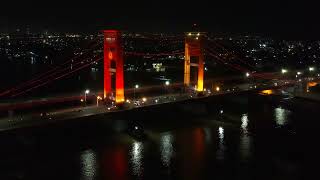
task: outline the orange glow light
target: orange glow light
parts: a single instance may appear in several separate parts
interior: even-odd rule
[[[269,89],[268,90],[264,90],[259,93],[265,95],[270,95],[274,93],[273,90]]]
[[[309,87],[313,87],[317,85],[317,83],[315,82],[309,82],[307,86]]]

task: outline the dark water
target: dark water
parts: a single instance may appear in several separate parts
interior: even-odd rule
[[[252,105],[233,102],[226,102],[218,108],[216,113],[198,116],[179,116],[169,117],[170,113],[163,113],[162,120],[155,120],[149,117],[142,117],[139,123],[144,126],[147,136],[146,140],[138,140],[119,129],[129,120],[140,118],[129,117],[117,120],[113,120],[103,125],[91,125],[87,122],[81,125],[71,122],[67,124],[56,125],[1,135],[0,174],[0,180],[13,179],[52,180],[57,179],[63,180],[123,179],[303,179],[312,172],[312,166],[316,143],[311,137],[316,137],[315,128],[312,123],[317,113],[311,110],[307,112],[298,105],[285,107],[280,104],[271,105],[266,103]],[[314,109],[318,104],[310,104]]]

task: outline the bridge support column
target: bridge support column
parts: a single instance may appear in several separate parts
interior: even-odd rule
[[[184,84],[185,86],[189,86],[190,84],[190,52],[188,43],[186,41],[185,46],[185,54],[184,69]]]
[[[203,41],[202,37],[203,33],[197,32],[190,32],[186,34],[185,43],[185,53],[184,74],[184,85],[189,87],[190,83],[190,65],[195,63],[191,63],[191,57],[197,57],[198,59],[197,65],[198,69],[197,80],[197,91],[199,92],[203,92],[204,88],[204,62],[203,45]]]
[[[200,49],[199,59],[198,72],[197,90],[198,92],[202,92],[204,88],[203,89],[204,83],[204,57],[202,51],[202,49]]]
[[[104,33],[104,98],[108,98],[108,97],[111,93],[112,90],[111,85],[111,74],[110,70],[112,61],[115,61],[116,69],[116,78],[115,95],[116,93],[115,99],[116,103],[123,103],[125,99],[124,96],[124,84],[123,63],[123,51],[121,39],[121,34],[119,31],[113,30],[105,30]]]

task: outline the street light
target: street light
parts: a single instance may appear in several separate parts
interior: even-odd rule
[[[135,97],[135,93],[136,89],[140,88],[139,87],[139,85],[137,83],[134,88],[134,102],[136,98]]]
[[[165,84],[167,86],[171,85],[170,84],[170,81],[166,81]]]
[[[250,73],[248,71],[246,74],[246,77],[249,77],[250,75]]]
[[[87,94],[91,93],[90,92],[90,90],[88,89],[86,90],[85,91],[85,99],[84,97],[85,104],[87,101]]]
[[[313,67],[309,67],[309,71],[311,72],[315,70],[315,68]]]
[[[284,74],[288,72],[288,70],[287,69],[283,69],[281,70],[282,74]]]
[[[99,104],[99,100],[102,100],[102,97],[98,96],[97,96],[96,100],[98,100],[96,102],[98,108]]]

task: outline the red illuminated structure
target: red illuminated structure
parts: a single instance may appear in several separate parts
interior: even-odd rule
[[[120,103],[124,102],[124,83],[123,62],[123,50],[121,36],[121,32],[116,30],[104,30],[104,98],[106,98],[110,96],[112,92],[111,83],[112,85],[111,73],[115,71],[115,95],[116,93],[115,99],[116,103]]]
[[[185,54],[184,75],[184,85],[189,87],[190,83],[190,66],[193,66],[198,67],[197,89],[198,93],[203,91],[204,73],[204,62],[203,45],[203,41],[202,36],[203,38],[203,33],[197,32],[190,32],[186,34],[185,43]],[[191,57],[197,57],[198,59],[198,63],[191,63]]]

